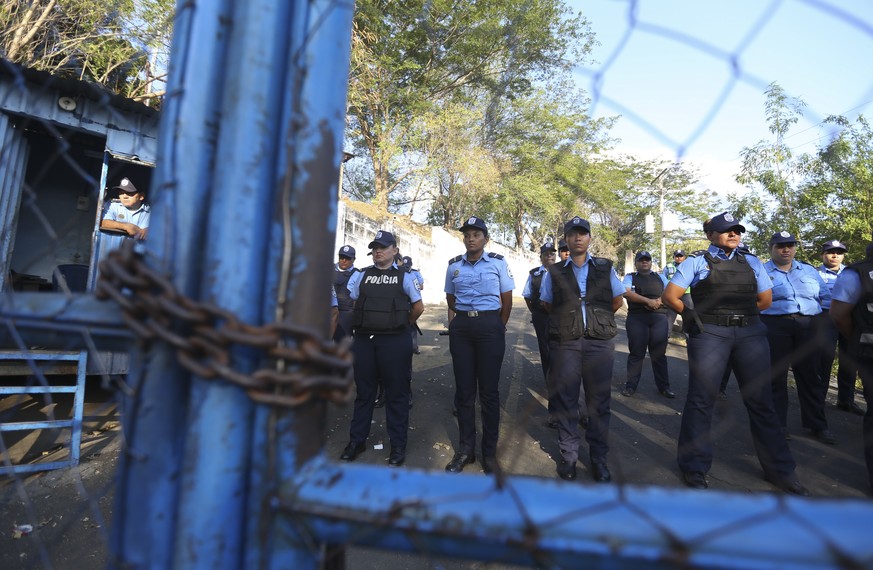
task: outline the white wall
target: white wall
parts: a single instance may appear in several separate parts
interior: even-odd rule
[[[446,270],[449,259],[465,252],[461,233],[457,231],[447,231],[441,227],[426,226],[412,221],[408,217],[375,212],[371,205],[343,200],[338,205],[338,216],[336,244],[335,250],[346,244],[356,248],[355,267],[362,268],[371,265],[367,246],[379,229],[391,231],[396,236],[401,254],[412,257],[414,267],[420,271],[426,283],[422,294],[425,303],[445,303],[444,287]],[[486,247],[486,251],[501,254],[506,258],[515,281],[515,295],[520,296],[531,268],[539,265],[539,256],[531,252],[520,252],[492,241]]]

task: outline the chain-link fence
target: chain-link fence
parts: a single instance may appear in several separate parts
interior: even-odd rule
[[[459,476],[442,472],[458,432],[452,409],[454,391],[443,306],[429,305],[422,321],[421,354],[415,357],[407,467],[386,468],[384,416],[377,410],[367,451],[352,465],[335,461],[347,440],[350,408],[329,404],[349,399],[349,347],[326,342],[330,260],[337,230],[336,200],[343,135],[351,3],[305,2],[256,1],[178,4],[168,89],[159,111],[78,81],[0,61],[0,198],[3,304],[0,361],[0,467],[3,471],[0,567],[134,567],[467,567],[480,561],[500,566],[575,567],[873,567],[867,529],[872,518],[857,416],[832,414],[831,426],[841,441],[833,448],[796,433],[790,444],[812,499],[776,495],[760,472],[739,393],[732,383],[714,412],[715,461],[707,493],[685,490],[675,465],[675,445],[687,380],[685,348],[675,343],[667,351],[676,401],[660,397],[647,370],[636,398],[621,398],[627,350],[624,333],[619,334],[612,382],[611,483],[568,482],[556,480],[558,445],[547,419],[545,389],[532,327],[523,304],[513,309],[501,379],[500,469],[486,477],[476,463]],[[798,423],[794,399],[789,421]]]

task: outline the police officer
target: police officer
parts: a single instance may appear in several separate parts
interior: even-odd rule
[[[820,337],[822,341],[820,364],[820,374],[827,387],[829,384],[836,348],[839,347],[839,360],[837,376],[837,409],[863,416],[864,411],[855,401],[855,382],[857,374],[857,365],[848,349],[847,340],[837,330],[829,314],[830,303],[823,300],[819,324]],[[829,240],[823,244],[821,257],[822,263],[818,268],[819,274],[831,292],[837,278],[845,268],[844,261],[847,248],[843,243],[837,240]]]
[[[357,270],[354,266],[356,252],[354,246],[344,245],[338,250],[338,260],[335,266],[333,285],[336,292],[339,314],[337,327],[333,339],[337,341],[352,334],[352,314],[354,302],[350,296],[347,286],[350,277]]]
[[[744,228],[736,218],[725,211],[704,223],[704,230],[711,245],[682,263],[665,290],[662,300],[682,314],[684,328],[688,334],[689,387],[682,417],[678,446],[678,462],[684,481],[689,487],[703,489],[708,486],[706,475],[712,463],[711,425],[714,405],[722,374],[729,362],[739,383],[743,400],[748,412],[753,442],[766,479],[788,494],[808,495],[795,474],[795,462],[782,432],[780,422],[773,403],[769,372],[770,355],[766,337],[766,328],[760,321],[759,312],[769,307],[772,301],[772,284],[763,266],[756,256],[737,251]],[[683,306],[680,298],[690,285],[694,308]]]
[[[687,259],[686,252],[682,249],[674,251],[672,261],[668,262],[662,271],[663,276],[669,281],[675,273],[680,264]],[[668,335],[672,330],[677,314],[672,308],[666,307],[666,318],[668,330]],[[684,305],[693,307],[693,303],[691,299],[690,290],[687,290],[681,298]]]
[[[802,426],[812,431],[812,436],[825,444],[836,445],[836,439],[829,429],[824,410],[824,405],[827,388],[819,374],[819,347],[815,318],[821,311],[822,302],[830,304],[830,291],[812,266],[795,260],[797,241],[793,235],[786,231],[774,233],[769,242],[770,258],[764,267],[772,282],[772,305],[761,312],[762,320],[766,327],[770,353],[771,378],[774,404],[787,437],[788,386],[787,377],[789,365],[793,371],[800,405]]]
[[[341,460],[352,461],[364,451],[370,430],[378,380],[383,383],[386,396],[386,422],[391,447],[388,465],[399,466],[404,463],[407,440],[409,407],[409,389],[408,374],[412,358],[412,345],[409,329],[423,312],[421,297],[410,274],[398,268],[394,261],[397,250],[396,240],[392,233],[380,229],[369,244],[373,258],[373,265],[353,274],[349,280],[348,290],[355,301],[353,319],[354,341],[352,347],[354,359],[354,374],[357,391],[350,429],[350,441],[340,456]]]
[[[549,400],[549,414],[548,427],[557,429],[557,421],[551,400],[555,389],[550,383],[548,372],[550,361],[548,329],[548,315],[540,302],[540,287],[543,276],[549,266],[555,263],[556,255],[556,250],[552,241],[548,241],[540,247],[541,265],[530,270],[522,295],[531,314],[531,320],[537,337],[539,352]]]
[[[570,254],[569,260],[551,265],[542,279],[540,297],[549,315],[551,363],[549,374],[555,389],[554,404],[558,419],[558,442],[562,457],[556,471],[563,480],[575,480],[580,441],[579,418],[580,379],[583,386],[589,420],[586,432],[592,476],[596,482],[607,482],[612,479],[607,465],[611,386],[614,357],[614,336],[618,333],[613,313],[623,305],[624,289],[609,260],[590,255],[591,231],[589,222],[577,216],[564,224],[564,235]]]
[[[845,271],[841,272],[834,285],[830,315],[840,332],[848,341],[848,348],[854,357],[861,377],[867,408],[863,418],[863,429],[864,452],[870,486],[873,490],[873,409],[870,405],[873,399],[873,324],[873,257],[869,246],[867,256],[863,261],[848,266]]]
[[[562,261],[566,261],[570,256],[569,249],[565,240],[561,238],[558,243],[558,260]]]
[[[478,393],[481,408],[482,434],[482,464],[485,474],[499,469],[496,456],[499,426],[499,400],[498,385],[505,348],[505,331],[512,307],[513,277],[503,256],[484,250],[489,240],[486,222],[472,215],[461,227],[466,253],[451,259],[448,264],[444,289],[449,310],[455,313],[449,324],[450,351],[452,358],[456,389],[455,398],[459,430],[459,446],[445,470],[454,473],[461,472],[465,466],[475,461],[476,431],[474,404]]]
[[[813,437],[831,446],[838,443],[830,429],[823,409],[828,387],[819,374],[819,347],[815,321],[823,302],[830,305],[831,293],[813,266],[794,260],[797,249],[797,239],[787,231],[774,233],[770,240],[770,260],[763,265],[773,284],[773,303],[768,309],[761,311],[761,319],[767,327],[767,340],[770,345],[770,380],[773,384],[773,404],[788,438],[788,366],[792,368],[800,406],[801,424],[812,432]]]
[[[626,275],[623,281],[628,306],[626,324],[629,352],[627,362],[627,376],[625,388],[621,392],[622,396],[630,397],[636,392],[640,379],[646,352],[649,352],[655,382],[660,394],[669,399],[675,398],[675,394],[670,388],[666,355],[666,351],[668,340],[667,311],[661,300],[661,296],[668,281],[663,274],[652,272],[652,255],[647,251],[639,251],[635,257],[636,272]]]

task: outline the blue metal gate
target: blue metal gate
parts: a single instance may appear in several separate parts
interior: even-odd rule
[[[117,349],[134,343],[124,426],[127,447],[118,474],[112,537],[112,566],[143,568],[303,568],[335,563],[343,556],[337,547],[354,544],[386,549],[550,567],[873,568],[873,543],[868,539],[873,510],[871,503],[617,486],[588,487],[522,477],[463,477],[413,470],[339,465],[325,458],[323,429],[328,400],[343,396],[344,355],[317,341],[326,334],[329,274],[320,269],[331,256],[336,228],[336,192],[343,134],[352,3],[333,0],[179,2],[169,90],[164,102],[157,169],[152,186],[153,217],[148,244],[116,264],[114,284],[101,292],[115,301],[99,301],[88,295],[14,294],[4,298],[3,321],[22,335],[58,350]]]

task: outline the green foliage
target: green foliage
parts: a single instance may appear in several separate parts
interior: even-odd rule
[[[153,56],[168,53],[174,3],[169,0],[5,0],[0,11],[0,49],[4,58],[19,64],[63,76],[99,83],[121,95],[146,99],[156,78],[150,59],[156,59],[162,65],[167,61]]]

